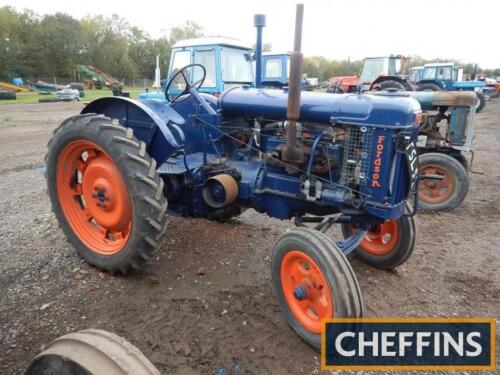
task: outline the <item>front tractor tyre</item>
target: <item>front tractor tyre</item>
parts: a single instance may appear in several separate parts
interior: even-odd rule
[[[476,93],[476,95],[478,99],[478,104],[477,104],[475,112],[478,113],[482,111],[486,104],[486,98],[484,94],[480,93]]]
[[[379,269],[393,269],[406,262],[411,255],[414,249],[418,232],[416,216],[402,216],[395,220],[387,220],[383,223],[378,223],[374,224],[369,228],[365,237],[360,244],[354,251],[354,255],[365,263]],[[351,237],[355,230],[350,224],[342,224],[342,231],[345,238]]]
[[[166,215],[167,203],[163,193],[163,180],[156,174],[156,162],[146,153],[146,144],[134,137],[132,129],[123,127],[109,118],[94,114],[85,114],[72,117],[64,121],[54,132],[53,137],[48,144],[48,152],[46,156],[48,191],[55,215],[68,240],[89,264],[112,273],[118,272],[125,273],[131,268],[137,269],[149,258],[158,247],[166,226]]]
[[[424,91],[431,92],[440,91],[442,90],[441,87],[433,83],[425,83],[418,86],[418,91]]]
[[[462,203],[467,195],[469,187],[469,179],[467,171],[463,165],[456,159],[449,155],[441,153],[426,153],[419,156],[419,171],[420,175],[419,192],[419,205],[421,209],[437,212],[443,212],[452,210]],[[439,179],[434,179],[430,177],[439,177]]]
[[[280,307],[288,324],[302,339],[315,348],[320,348],[322,320],[332,318],[357,318],[362,316],[363,304],[360,289],[355,275],[348,261],[333,241],[324,234],[309,228],[302,227],[291,230],[282,236],[275,245],[272,256],[272,275],[273,283]]]

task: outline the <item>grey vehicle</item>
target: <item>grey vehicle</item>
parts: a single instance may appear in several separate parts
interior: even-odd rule
[[[71,87],[65,87],[65,88],[56,92],[58,99],[62,101],[79,101],[80,99],[80,94],[78,90],[70,88]]]

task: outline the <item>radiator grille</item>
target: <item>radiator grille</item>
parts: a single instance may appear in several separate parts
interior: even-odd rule
[[[364,126],[349,126],[346,130],[345,138],[341,180],[346,185],[352,187],[364,185],[368,182],[368,171],[370,163],[370,148],[372,144],[373,132],[373,128],[369,128]]]

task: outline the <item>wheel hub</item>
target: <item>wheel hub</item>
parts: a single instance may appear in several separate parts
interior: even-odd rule
[[[300,301],[307,299],[307,291],[305,287],[306,286],[300,285],[302,286],[295,287],[293,293],[295,298]]]
[[[59,199],[67,220],[78,238],[94,251],[101,254],[111,255],[121,250],[127,242],[131,227],[132,215],[132,210],[127,187],[115,162],[101,147],[88,141],[81,140],[69,143],[60,155],[57,175]]]
[[[445,202],[452,196],[455,189],[455,182],[450,172],[441,166],[437,165],[428,165],[421,169],[421,174],[436,175],[442,176],[442,179],[438,180],[422,179],[419,188],[419,200],[433,204],[437,204]]]
[[[297,250],[292,250],[285,255],[281,264],[281,278],[283,291],[288,304],[295,318],[308,330],[315,333],[321,333],[321,320],[333,317],[333,302],[331,292],[325,277],[317,263],[309,255]]]
[[[394,249],[398,239],[399,228],[396,220],[388,220],[381,224],[374,224],[367,233],[367,234],[360,244],[361,249],[366,252],[373,255],[385,255]]]

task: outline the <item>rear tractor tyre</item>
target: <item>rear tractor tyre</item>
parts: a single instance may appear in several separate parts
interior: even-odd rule
[[[452,210],[462,203],[465,199],[467,195],[469,187],[469,179],[467,171],[463,165],[456,159],[448,155],[441,153],[426,153],[419,156],[419,172],[421,176],[419,187],[419,208],[426,210],[439,212],[444,212]],[[422,178],[425,174],[432,175],[439,175],[444,178],[441,180],[427,180]]]
[[[166,227],[166,217],[167,201],[163,194],[163,180],[156,174],[156,162],[146,153],[146,144],[134,137],[132,129],[121,126],[106,117],[90,114],[73,116],[63,122],[54,132],[53,137],[48,144],[48,152],[46,156],[48,192],[51,200],[53,210],[61,228],[69,241],[89,264],[112,273],[119,272],[125,274],[131,268],[137,269],[149,258],[158,247]]]
[[[388,220],[381,224],[374,224],[368,231],[367,235],[360,244],[354,251],[354,255],[365,263],[379,269],[394,269],[407,261],[413,252],[418,234],[418,226],[416,217],[412,216],[402,216],[395,220]],[[342,231],[345,239],[350,237],[355,230],[350,224],[342,224]]]
[[[272,258],[272,273],[273,283],[280,307],[288,324],[302,339],[315,348],[320,348],[322,320],[332,318],[357,318],[362,316],[363,310],[362,295],[355,275],[348,261],[333,241],[324,234],[309,228],[300,227],[289,231],[280,238],[274,248]]]
[[[441,91],[442,89],[438,85],[431,83],[426,83],[418,86],[418,91]]]
[[[476,108],[476,113],[478,113],[482,111],[486,104],[486,99],[484,95],[485,94],[477,93],[476,94],[478,98],[478,104]]]
[[[404,85],[400,82],[393,80],[387,80],[379,83],[378,88],[379,86],[379,90],[384,91],[384,90],[393,89],[399,91],[406,91],[406,89]]]

